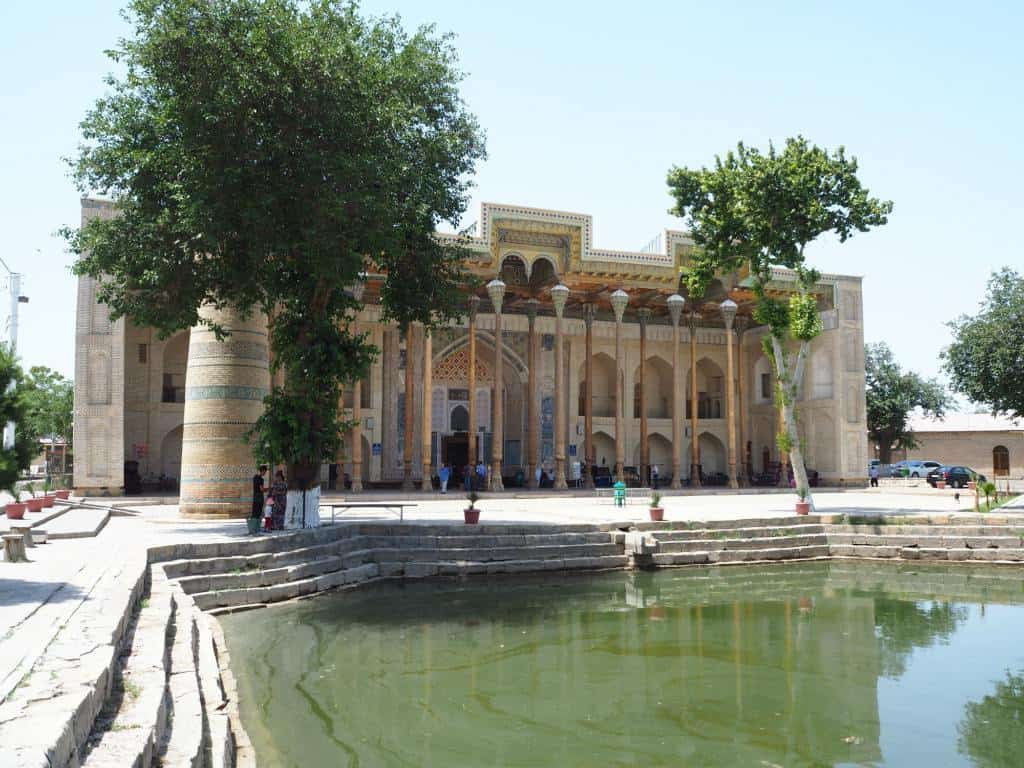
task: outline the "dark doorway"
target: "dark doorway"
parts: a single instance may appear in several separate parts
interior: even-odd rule
[[[442,457],[451,469],[454,477],[461,478],[462,469],[468,462],[468,433],[462,432],[447,436],[442,439]]]

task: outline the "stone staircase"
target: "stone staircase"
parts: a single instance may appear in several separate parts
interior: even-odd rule
[[[859,524],[834,524],[826,526],[830,552],[832,557],[995,562],[1017,563],[1024,562],[1024,521],[1020,524],[1013,524],[1008,521],[997,524],[982,520],[978,523],[961,523],[953,525],[920,525],[912,521]]]
[[[303,543],[293,549],[175,560],[164,564],[165,573],[190,595],[199,609],[215,612],[290,599],[333,588],[354,585],[378,578],[415,578],[538,571],[621,568],[629,561],[611,535],[596,525],[566,526],[476,525],[471,533],[460,527],[428,525],[366,526],[332,529],[334,536],[321,535],[309,544]]]

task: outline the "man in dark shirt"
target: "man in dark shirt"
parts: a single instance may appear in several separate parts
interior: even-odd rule
[[[252,481],[252,487],[253,493],[252,502],[252,506],[250,514],[250,521],[255,520],[255,526],[250,522],[249,527],[250,533],[258,533],[259,529],[259,522],[263,514],[263,507],[266,496],[265,491],[264,478],[268,469],[266,465],[260,465],[258,473],[253,476]]]

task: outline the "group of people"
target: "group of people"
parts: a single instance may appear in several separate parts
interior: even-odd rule
[[[265,478],[269,468],[265,465],[260,465],[257,472],[252,479],[252,507],[249,519],[249,532],[254,535],[259,533],[261,517],[263,521],[263,531],[280,530],[284,529],[288,486],[282,471],[278,470],[275,474],[274,480],[268,490],[265,485]]]
[[[487,489],[488,469],[481,460],[475,466],[467,463],[462,469],[461,475],[456,475],[455,470],[446,463],[442,464],[438,470],[439,487],[442,494],[446,494],[450,483],[455,483],[461,478],[463,490],[469,491]]]

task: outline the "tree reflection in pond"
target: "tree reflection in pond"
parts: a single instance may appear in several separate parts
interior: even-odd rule
[[[976,702],[966,703],[964,719],[958,725],[958,746],[961,752],[971,757],[979,768],[1016,768],[1024,764],[1024,672],[1015,675],[1007,671],[1005,680],[997,682],[994,693]]]
[[[880,642],[882,674],[888,677],[899,677],[905,672],[908,659],[916,648],[929,647],[937,643],[947,643],[959,626],[967,617],[967,606],[943,601],[911,601],[883,596],[875,596],[874,603],[876,630]]]

